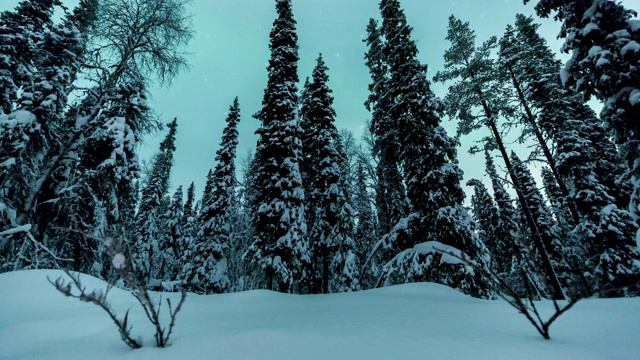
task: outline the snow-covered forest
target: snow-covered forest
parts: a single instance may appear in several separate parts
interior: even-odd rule
[[[496,303],[518,309],[546,339],[552,322],[582,299],[638,297],[640,290],[640,22],[635,12],[612,0],[534,0],[537,17],[518,14],[502,33],[480,43],[467,20],[449,17],[443,69],[431,75],[418,58],[419,47],[399,0],[383,0],[367,25],[362,65],[371,73],[366,108],[371,115],[362,137],[336,128],[328,61],[319,53],[312,74],[300,74],[294,0],[275,0],[276,16],[267,45],[270,51],[262,106],[258,109],[242,109],[242,94],[232,94],[218,151],[214,154],[201,197],[192,182],[170,191],[177,132],[190,125],[186,119],[160,119],[148,102],[151,83],[168,84],[187,69],[186,48],[194,33],[185,0],[81,0],[76,8],[66,9],[60,0],[22,0],[16,8],[0,14],[0,279],[20,300],[20,274],[41,294],[58,290],[63,294],[109,308],[106,293],[85,293],[81,273],[91,286],[113,285],[115,294],[133,293],[154,325],[154,299],[161,291],[174,300],[169,331],[155,340],[158,346],[165,346],[187,293],[205,295],[267,289],[288,294],[321,294],[355,292],[409,283],[427,283],[347,295],[320,298],[348,308],[360,300],[372,311],[380,311],[386,293],[399,305],[406,293],[413,309],[420,309],[419,301],[433,292],[461,304],[446,309],[459,313]],[[461,137],[482,132],[486,134],[470,151],[484,155],[490,188],[480,179],[465,179],[457,159]],[[571,57],[563,63],[538,30],[538,17],[551,17],[562,24],[563,51]],[[252,116],[260,125],[254,151],[246,158],[237,156],[239,124]],[[146,168],[137,155],[143,136],[159,131],[166,135]],[[624,317],[636,299],[615,299],[588,303]],[[295,298],[257,292],[266,302],[303,306]],[[234,300],[251,302],[251,298],[238,294],[210,298],[212,306]],[[131,348],[143,346],[128,336],[126,315],[119,333]],[[445,118],[456,120],[457,133],[448,134],[442,124]],[[523,143],[532,144],[525,159],[513,151]],[[432,83],[444,83],[448,93],[434,94]],[[595,99],[604,105],[599,115],[586,102]],[[56,276],[50,282],[34,280],[34,274]],[[536,304],[552,315],[548,321],[538,313]],[[616,341],[602,341],[599,355]],[[5,302],[17,310],[21,301]],[[246,316],[225,321],[248,321]],[[437,300],[424,306],[443,306]],[[193,311],[186,318],[199,319]]]

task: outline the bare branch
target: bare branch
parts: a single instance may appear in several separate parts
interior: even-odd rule
[[[64,272],[72,281],[66,282],[60,277],[53,282],[48,276],[47,279],[59,292],[68,297],[76,298],[84,302],[88,302],[97,305],[105,311],[116,325],[123,341],[130,347],[134,349],[142,347],[142,343],[140,339],[134,339],[131,335],[131,326],[128,326],[128,317],[129,311],[127,310],[123,319],[118,319],[115,311],[106,300],[107,295],[110,287],[103,293],[98,290],[94,290],[87,294],[86,287],[81,283],[79,274],[73,274],[65,269]],[[75,294],[71,291],[74,286],[79,292],[79,294]]]
[[[491,281],[485,285],[501,298],[525,316],[541,335],[545,339],[550,339],[549,328],[560,316],[570,309],[581,300],[597,294],[604,294],[608,292],[630,287],[637,286],[640,282],[620,288],[610,289],[602,289],[587,291],[561,304],[558,300],[553,300],[554,312],[550,317],[544,320],[538,310],[530,289],[527,292],[528,296],[524,298],[514,290],[493,270],[487,267],[480,266],[474,261],[464,255],[460,256],[452,252],[439,249],[434,249],[441,253],[449,255],[461,261],[465,264],[472,267],[485,278]],[[527,274],[524,269],[521,269],[526,284],[528,284],[527,278]]]
[[[123,252],[117,239],[111,236],[99,237],[87,234],[77,230],[61,228],[61,230],[78,233],[88,238],[101,241],[104,245],[107,253],[113,260],[113,265],[120,277],[130,289],[131,293],[141,305],[146,316],[155,328],[155,338],[157,347],[167,347],[175,322],[176,317],[186,299],[186,291],[182,288],[180,301],[174,312],[171,306],[171,301],[167,299],[170,317],[169,328],[163,327],[159,316],[162,302],[162,296],[155,305],[147,288],[136,272],[131,261],[131,257]],[[128,311],[123,320],[119,320],[110,306],[106,301],[106,297],[113,284],[109,284],[104,293],[97,290],[87,293],[85,288],[81,283],[78,275],[74,276],[65,269],[66,274],[71,278],[71,282],[66,283],[60,278],[53,282],[49,280],[58,290],[66,296],[70,296],[84,301],[93,303],[104,309],[112,319],[118,328],[124,343],[133,348],[139,348],[143,344],[138,340],[133,340],[130,335],[131,328],[127,327]],[[79,296],[71,292],[72,285],[80,292]]]

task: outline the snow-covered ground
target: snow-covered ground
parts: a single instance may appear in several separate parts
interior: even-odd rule
[[[355,293],[307,296],[282,294],[269,291],[257,291],[211,296],[189,295],[177,322],[169,349],[154,348],[152,329],[132,296],[123,290],[113,289],[109,296],[112,304],[122,314],[130,307],[134,335],[143,336],[145,346],[138,350],[129,349],[120,339],[118,332],[105,312],[95,306],[62,296],[45,279],[63,276],[63,272],[38,270],[0,274],[0,359],[254,359],[574,359],[640,359],[640,299],[585,300],[564,315],[553,325],[550,342],[541,338],[527,320],[504,302],[473,299],[446,287],[434,284],[411,284]],[[102,281],[83,275],[82,280],[88,289],[106,286]],[[544,302],[540,307],[550,311],[550,303]],[[177,301],[179,295],[169,294]]]

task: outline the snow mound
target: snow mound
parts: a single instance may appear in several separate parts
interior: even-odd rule
[[[282,294],[263,290],[231,294],[202,296],[190,294],[178,318],[170,347],[162,350],[154,347],[153,330],[133,297],[126,291],[114,288],[108,295],[119,316],[131,307],[129,321],[134,335],[143,337],[144,348],[132,351],[122,343],[116,330],[105,313],[97,307],[59,294],[46,280],[65,276],[61,271],[35,270],[0,274],[0,359],[214,359],[483,359],[636,359],[640,351],[640,299],[607,299],[585,300],[561,317],[551,328],[552,341],[544,341],[522,316],[504,302],[474,299],[441,285],[418,283],[352,293],[306,296]],[[87,289],[106,288],[104,281],[83,274],[82,280]],[[540,306],[544,313],[551,312],[552,304],[544,301]],[[177,302],[179,294],[153,294],[168,297]]]

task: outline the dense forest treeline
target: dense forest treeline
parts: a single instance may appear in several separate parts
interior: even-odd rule
[[[429,80],[426,65],[418,61],[418,48],[399,0],[380,0],[380,16],[366,24],[364,64],[372,75],[366,107],[372,116],[360,143],[353,134],[336,129],[328,66],[320,53],[313,71],[302,83],[298,77],[298,41],[291,0],[275,0],[277,16],[270,34],[268,77],[261,108],[252,116],[260,122],[255,152],[241,162],[236,155],[241,108],[239,98],[231,96],[226,125],[200,200],[193,184],[169,194],[176,135],[182,124],[176,118],[164,127],[146,102],[151,81],[168,82],[186,67],[183,52],[192,34],[184,0],[82,0],[74,10],[64,9],[60,0],[24,0],[13,10],[0,14],[0,102],[0,271],[42,268],[66,268],[111,280],[115,275],[101,239],[117,238],[140,280],[152,289],[174,290],[181,287],[204,294],[258,289],[307,294],[353,291],[420,280],[444,284],[476,297],[493,298],[492,273],[522,297],[563,299],[595,294],[603,296],[637,296],[640,262],[637,234],[640,215],[640,168],[637,127],[640,122],[640,22],[631,11],[612,0],[538,0],[537,15],[562,21],[563,50],[572,55],[564,66],[539,34],[535,18],[519,14],[503,33],[478,44],[470,24],[451,15],[446,39],[451,45],[444,53],[445,67]],[[488,135],[470,150],[484,155],[491,192],[479,178],[466,181],[473,189],[470,208],[464,207],[463,174],[456,161],[459,138],[484,128]],[[143,178],[136,151],[142,135],[166,127],[166,135]],[[529,158],[520,159],[504,138],[505,129],[517,129],[520,140],[536,144]],[[537,184],[529,169],[532,161],[543,162],[542,184]],[[441,99],[431,90],[431,80],[446,84],[449,92]],[[456,136],[448,135],[441,123],[445,117],[457,120]],[[585,103],[593,96],[605,105],[599,116]],[[52,13],[63,8],[64,18],[54,23]]]

